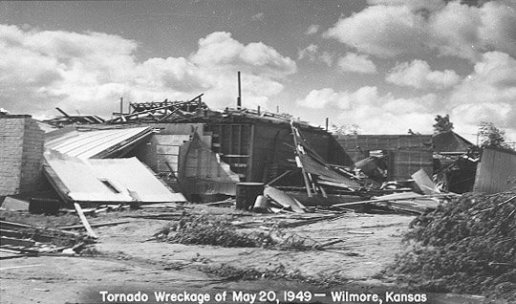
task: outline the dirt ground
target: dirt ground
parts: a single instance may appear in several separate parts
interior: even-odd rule
[[[293,228],[284,228],[285,232],[307,237],[315,241],[343,240],[322,250],[296,251],[283,251],[258,248],[226,248],[215,246],[187,245],[175,244],[147,240],[156,232],[166,225],[168,221],[125,217],[129,222],[124,224],[94,228],[100,239],[95,245],[95,254],[91,256],[41,256],[1,260],[0,271],[0,303],[104,303],[99,292],[104,290],[115,293],[140,291],[152,295],[154,291],[208,293],[213,297],[216,293],[238,291],[254,292],[272,290],[276,291],[280,302],[319,303],[334,303],[330,296],[330,292],[344,290],[357,293],[377,293],[383,296],[386,291],[405,293],[410,292],[395,284],[393,279],[380,275],[381,271],[394,260],[395,255],[402,250],[401,237],[413,217],[401,215],[377,215],[350,212],[335,220],[328,220]],[[265,272],[281,268],[288,273],[294,273],[307,280],[275,279],[241,280],[217,276],[201,270],[207,267],[217,267],[221,265],[247,270],[252,269]],[[482,296],[440,294],[427,294],[429,303],[481,303]],[[283,292],[288,290],[327,294],[316,298],[287,301],[281,297]],[[119,220],[134,211],[107,213],[96,218],[90,218],[91,223]],[[234,209],[197,206],[190,210],[200,213],[231,214]],[[248,303],[252,302],[229,298],[221,302]],[[259,220],[267,215],[245,216],[246,220]],[[325,284],[333,279],[337,284]],[[155,212],[163,212],[172,210],[159,209]],[[146,303],[155,303],[153,297]],[[180,303],[171,301],[158,303]],[[372,301],[359,303],[380,303]],[[254,229],[267,229],[267,226]]]

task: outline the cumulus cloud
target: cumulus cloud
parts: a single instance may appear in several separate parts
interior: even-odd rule
[[[260,12],[261,13],[258,13],[252,16],[251,19],[251,20],[256,21],[263,21],[264,19],[264,13]]]
[[[428,63],[423,60],[414,60],[411,62],[405,62],[397,65],[387,74],[386,81],[401,86],[409,86],[420,89],[426,89],[430,88],[441,89],[447,88],[455,85],[459,83],[460,77],[454,70],[432,71]]]
[[[499,52],[490,52],[483,55],[481,61],[475,64],[474,68],[474,72],[464,79],[452,92],[449,99],[450,104],[453,108],[453,112],[457,117],[459,123],[466,126],[471,125],[478,125],[480,120],[492,122],[499,127],[510,129],[508,134],[512,134],[516,140],[516,111],[515,107],[516,95],[516,60],[507,54]]]
[[[407,7],[375,5],[367,8],[360,12],[356,13],[349,17],[340,19],[336,24],[325,33],[325,37],[334,38],[345,44],[355,48],[360,52],[381,57],[393,57],[402,54],[407,50],[420,49],[422,45],[428,36],[425,30],[425,21],[423,17],[414,13]]]
[[[381,57],[394,57],[403,54],[417,54],[423,51],[436,50],[442,55],[454,56],[475,61],[479,59],[482,53],[495,50],[501,51],[516,57],[516,5],[514,1],[504,0],[487,2],[479,6],[469,6],[458,1],[413,1],[405,0],[389,1],[375,0],[370,1],[372,5],[359,12],[347,17],[342,18],[323,35],[328,38],[333,38],[361,52]]]
[[[318,46],[314,44],[311,44],[305,48],[298,51],[298,59],[300,60],[304,59],[308,60],[312,62],[322,62],[329,66],[331,66],[333,63],[335,55],[327,51],[322,51],[321,53]]]
[[[320,26],[318,25],[313,24],[309,26],[305,32],[306,35],[312,35],[316,34],[319,30]]]
[[[449,114],[457,132],[474,141],[480,122],[485,121],[492,122],[498,127],[505,130],[509,140],[516,141],[516,60],[507,54],[500,52],[489,52],[482,55],[481,59],[474,66],[473,72],[465,78],[459,80],[450,90],[425,95],[402,98],[397,97],[390,93],[380,94],[376,87],[366,86],[354,91],[336,91],[330,88],[326,88],[312,91],[303,98],[297,101],[298,105],[306,108],[319,109],[326,107],[334,108],[336,113],[341,113],[339,117],[343,124],[358,124],[365,133],[404,133],[409,129],[428,134],[432,133],[433,117],[438,114]],[[431,77],[421,77],[415,71],[412,78],[408,76],[412,73],[407,71],[404,78],[396,79],[412,85],[427,83],[436,84]],[[434,73],[421,62],[416,61],[409,64],[404,64],[400,71],[406,71],[412,69],[425,71],[422,75]],[[419,65],[425,68],[413,69]],[[412,83],[413,78],[418,80]]]
[[[319,49],[317,45],[313,44],[311,44],[305,48],[298,51],[298,59],[308,59],[311,61],[315,61],[317,57],[318,49]]]
[[[434,94],[429,94],[422,96],[409,99],[405,98],[396,98],[390,93],[382,95],[378,92],[378,88],[373,86],[366,86],[354,91],[335,91],[330,88],[325,88],[309,92],[306,97],[297,101],[298,105],[310,108],[317,109],[325,107],[332,107],[340,110],[339,118],[343,123],[350,124],[358,124],[365,133],[404,134],[410,128],[415,131],[427,132],[431,132],[431,127],[435,114],[439,108],[437,98]]]
[[[341,70],[347,72],[354,72],[366,74],[372,74],[377,73],[376,65],[369,59],[367,55],[362,55],[354,53],[349,52],[338,60],[338,65]]]
[[[332,66],[334,60],[335,54],[333,54],[327,51],[323,51],[320,56],[319,59],[328,66]]]
[[[230,33],[215,32],[199,40],[198,49],[187,57],[151,58],[142,62],[137,61],[134,54],[138,46],[137,42],[119,36],[93,32],[80,33],[60,31],[40,31],[36,29],[23,30],[16,26],[0,25],[0,98],[3,107],[14,113],[33,113],[46,116],[54,116],[53,107],[58,106],[69,111],[105,115],[116,109],[117,99],[122,96],[131,101],[147,101],[168,99],[186,99],[205,92],[205,100],[210,106],[217,107],[233,105],[236,93],[227,88],[235,87],[236,70],[242,71],[243,92],[247,106],[264,105],[270,98],[283,90],[282,79],[295,72],[297,68],[293,60],[278,53],[275,49],[260,42],[243,44],[232,38]]]

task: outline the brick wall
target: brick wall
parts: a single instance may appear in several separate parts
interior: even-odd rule
[[[24,125],[23,150],[21,174],[20,187],[20,192],[26,192],[36,190],[41,185],[43,177],[42,172],[42,164],[44,148],[44,131],[41,130],[35,120],[27,118]]]
[[[43,152],[44,132],[40,130],[36,122],[29,115],[9,115],[7,116],[0,116],[0,195],[9,195],[32,190],[38,184],[41,182],[41,168]]]

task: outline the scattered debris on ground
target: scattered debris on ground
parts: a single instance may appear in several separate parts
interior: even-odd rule
[[[73,255],[79,253],[89,244],[95,241],[86,235],[79,233],[51,228],[40,228],[28,225],[17,223],[4,221],[0,221],[0,227],[1,243],[0,247],[2,251],[1,259],[19,257],[26,255],[37,256],[43,254],[60,254]]]

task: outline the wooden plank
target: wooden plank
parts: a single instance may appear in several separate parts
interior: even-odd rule
[[[75,202],[74,205],[75,209],[77,212],[80,218],[82,223],[86,230],[88,235],[94,238],[98,238],[98,237],[92,229],[85,216],[79,204]]]

